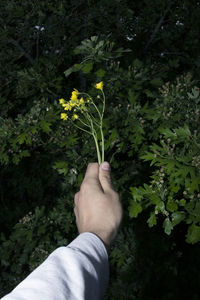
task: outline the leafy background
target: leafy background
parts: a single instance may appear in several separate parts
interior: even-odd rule
[[[200,141],[199,127],[200,115],[199,73],[200,57],[199,36],[200,26],[199,22],[200,6],[199,1],[129,1],[121,0],[96,2],[92,0],[23,2],[2,0],[0,4],[0,108],[0,194],[1,207],[0,214],[1,236],[0,260],[1,264],[0,296],[6,294],[33,270],[55,249],[72,241],[78,234],[73,213],[73,196],[79,189],[88,163],[97,161],[94,141],[61,120],[58,99],[62,97],[68,98],[73,88],[95,95],[94,83],[103,80],[107,99],[104,123],[106,158],[111,164],[114,187],[119,192],[124,211],[123,223],[110,255],[111,278],[105,299],[199,299],[200,235]]]

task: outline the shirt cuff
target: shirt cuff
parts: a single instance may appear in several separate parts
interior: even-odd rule
[[[98,236],[93,233],[89,232],[86,232],[79,234],[78,237],[73,240],[67,247],[80,249],[81,250],[85,249],[87,253],[90,253],[91,246],[92,244],[92,248],[94,248],[97,253],[99,253],[101,257],[108,260],[108,253],[104,243],[103,242]],[[87,240],[87,244],[86,242]]]

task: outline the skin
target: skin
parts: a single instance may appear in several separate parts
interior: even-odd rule
[[[122,219],[123,212],[118,193],[114,190],[111,182],[110,171],[110,167],[108,163],[104,162],[99,167],[98,163],[90,163],[87,168],[85,176],[80,188],[80,191],[75,194],[74,200],[75,204],[74,211],[76,218],[76,223],[79,233],[89,232],[93,233],[99,237],[103,242],[108,252],[109,252],[110,247],[116,236]],[[104,171],[103,166],[107,165],[109,169]]]

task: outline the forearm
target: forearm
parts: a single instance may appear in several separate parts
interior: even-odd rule
[[[37,299],[48,300],[85,299],[89,300],[101,298],[105,292],[108,282],[109,275],[108,256],[104,245],[98,237],[91,233],[84,233],[80,235],[66,247],[61,247],[57,249],[35,270],[10,293],[1,300],[23,300],[27,299],[32,300],[39,300]]]

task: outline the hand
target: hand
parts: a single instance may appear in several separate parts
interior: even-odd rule
[[[122,207],[120,202],[118,193],[115,192],[112,186],[110,175],[110,169],[108,162],[104,162],[99,167],[98,163],[91,163],[89,164],[83,181],[79,192],[75,194],[74,200],[75,204],[74,211],[76,218],[76,222],[78,229],[79,233],[88,232],[96,234],[104,243],[108,251],[111,244],[115,238],[120,224],[122,219]],[[108,170],[103,169],[103,166],[108,166],[109,168]]]

